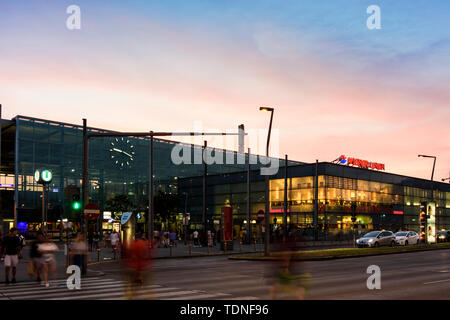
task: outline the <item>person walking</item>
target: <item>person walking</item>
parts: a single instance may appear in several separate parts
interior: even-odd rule
[[[85,261],[88,255],[88,249],[87,244],[82,233],[81,233],[77,235],[76,240],[71,246],[69,254],[70,258],[71,258],[72,264],[79,266],[81,270],[81,274],[84,275],[86,274]]]
[[[19,260],[18,257],[22,252],[22,245],[20,240],[17,234],[17,229],[13,227],[10,230],[9,234],[4,238],[2,248],[5,258],[4,257],[5,269],[5,283],[8,284],[10,283],[9,278],[10,271],[12,267],[12,278],[11,283],[16,283],[16,269]]]
[[[40,283],[41,281],[41,277],[40,279],[42,268],[42,255],[40,251],[39,253],[39,245],[43,243],[44,243],[43,233],[38,231],[36,240],[32,242],[30,253],[30,261],[33,265],[34,272],[37,276],[37,277],[36,281]]]
[[[38,246],[38,251],[41,255],[41,260],[43,265],[44,271],[44,282],[43,284],[47,287],[49,287],[49,272],[52,276],[56,276],[56,261],[54,255],[54,253],[58,251],[58,247],[51,241],[47,238],[44,238],[42,242]]]
[[[199,238],[199,233],[196,229],[193,233],[194,245],[194,246],[198,247],[196,246],[199,246],[199,241],[197,240],[199,240],[198,236]]]
[[[94,233],[93,241],[94,249],[97,250],[99,249],[99,233],[97,232]]]
[[[176,246],[176,241],[177,235],[175,231],[172,231],[169,236],[170,240],[170,246]]]
[[[88,238],[89,252],[92,252],[93,248],[93,233],[94,232],[90,231],[88,233]]]
[[[117,249],[118,251],[118,246],[120,242],[120,240],[119,235],[116,230],[113,230],[113,231],[110,237],[111,245],[113,251],[114,253]]]

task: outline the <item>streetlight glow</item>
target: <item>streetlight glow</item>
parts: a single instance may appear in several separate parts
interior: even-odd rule
[[[260,107],[260,109],[258,110],[268,112],[274,111],[274,108],[266,107]]]

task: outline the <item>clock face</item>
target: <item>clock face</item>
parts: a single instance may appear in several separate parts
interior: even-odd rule
[[[111,142],[109,151],[111,160],[118,166],[121,168],[131,165],[134,160],[135,156],[135,152],[134,147],[131,143],[129,139],[125,137],[118,137]]]

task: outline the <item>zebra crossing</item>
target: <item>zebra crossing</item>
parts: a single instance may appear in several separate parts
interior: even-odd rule
[[[46,287],[36,282],[27,282],[0,286],[0,300],[123,300],[128,298],[143,300],[155,299],[176,300],[197,300],[210,299],[214,300],[221,299],[246,300],[258,299],[250,296],[237,297],[229,293],[216,292],[193,289],[192,290],[158,284],[144,284],[138,287],[130,293],[126,281],[109,278],[99,277],[90,277],[81,279],[81,289],[75,289],[69,290],[67,286],[67,279],[62,279],[50,281],[50,287]]]

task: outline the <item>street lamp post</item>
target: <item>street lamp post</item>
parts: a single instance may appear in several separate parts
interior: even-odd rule
[[[264,253],[265,257],[270,255],[270,220],[269,222],[270,217],[269,192],[269,176],[267,173],[265,176],[265,249]],[[266,107],[260,107],[260,111],[270,112],[271,114],[268,133],[266,150],[266,154],[267,168],[269,165],[269,147],[271,131],[273,116],[274,108]]]

